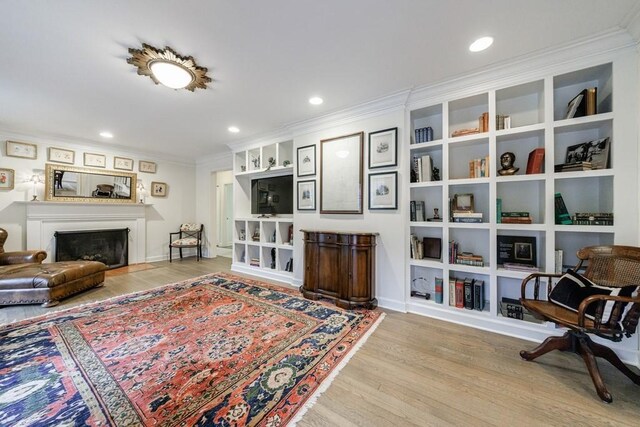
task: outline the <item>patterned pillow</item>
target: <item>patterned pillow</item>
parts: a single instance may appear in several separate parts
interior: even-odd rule
[[[182,223],[180,227],[180,231],[184,231],[182,232],[188,231],[192,232],[195,231],[199,231],[201,227],[201,225],[200,224],[192,223]]]
[[[549,295],[549,300],[553,303],[578,313],[579,304],[586,298],[592,295],[606,295],[630,297],[636,290],[638,286],[627,286],[618,288],[601,286],[594,283],[585,277],[568,268],[567,273],[562,276]],[[614,304],[614,301],[608,301],[605,305],[602,316],[602,323],[608,323]],[[599,303],[593,303],[588,306],[585,316],[593,320]]]

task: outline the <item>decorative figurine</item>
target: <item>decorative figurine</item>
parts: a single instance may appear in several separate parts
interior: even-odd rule
[[[503,175],[501,176],[508,175],[513,175],[520,169],[516,167],[515,168],[514,163],[516,158],[514,153],[510,152],[504,152],[500,157],[500,161],[502,169],[498,170],[498,174]]]
[[[440,219],[439,213],[439,209],[438,208],[434,208],[434,214],[433,219],[436,220]]]

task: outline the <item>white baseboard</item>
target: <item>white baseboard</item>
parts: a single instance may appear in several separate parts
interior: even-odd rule
[[[407,311],[407,304],[402,301],[384,298],[377,297],[379,307],[395,311],[406,313]]]

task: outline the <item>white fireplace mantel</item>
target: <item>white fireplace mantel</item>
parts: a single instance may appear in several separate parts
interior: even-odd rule
[[[55,239],[54,235],[56,231],[73,231],[129,228],[129,252],[128,261],[129,265],[146,262],[146,221],[144,204],[103,204],[48,202],[26,202],[27,230],[27,247],[31,249],[42,249],[47,251],[48,255],[46,262],[55,262]]]

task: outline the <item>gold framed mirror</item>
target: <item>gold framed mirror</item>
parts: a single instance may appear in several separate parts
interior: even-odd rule
[[[96,203],[113,203],[117,204],[128,203],[136,203],[137,174],[110,170],[104,170],[54,164],[46,164],[45,175],[45,201]]]

